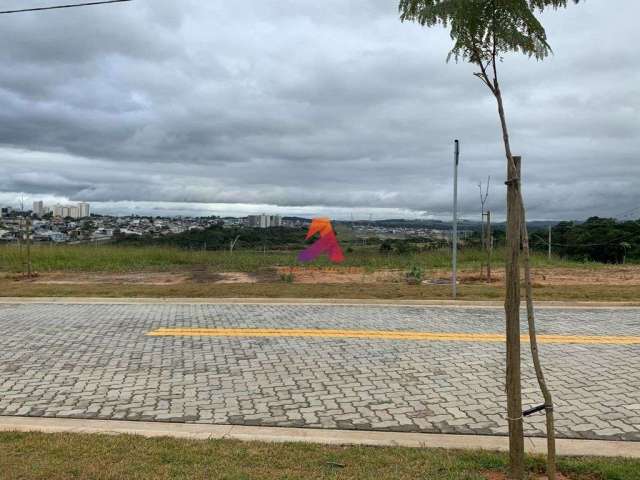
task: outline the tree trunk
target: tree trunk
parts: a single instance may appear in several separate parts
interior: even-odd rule
[[[520,269],[519,258],[521,243],[521,213],[519,167],[520,157],[513,157],[510,148],[508,132],[502,98],[497,79],[494,79],[494,93],[497,101],[507,162],[507,247],[505,271],[506,290],[505,295],[506,337],[506,364],[507,419],[509,430],[509,478],[513,480],[522,480],[524,476],[524,442],[521,387],[520,328]]]
[[[522,236],[523,248],[527,315],[529,336],[531,350],[534,367],[539,386],[543,395],[545,403],[546,428],[547,438],[547,475],[549,480],[556,480],[556,464],[555,435],[553,402],[551,394],[547,386],[541,365],[538,351],[532,290],[530,259],[530,252],[524,205],[522,194],[520,200],[521,204]]]
[[[520,308],[520,267],[519,263],[521,236],[521,208],[519,198],[519,181],[517,170],[519,165],[520,157],[513,157],[516,169],[509,169],[507,200],[507,238],[505,307],[506,321],[506,356],[507,360],[506,371],[507,413],[510,442],[510,478],[514,480],[522,480],[524,476],[524,442],[521,387]]]

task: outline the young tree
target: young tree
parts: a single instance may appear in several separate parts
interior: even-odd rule
[[[561,8],[571,1],[578,4],[579,0],[400,0],[399,7],[401,21],[413,21],[428,27],[440,24],[449,28],[454,45],[447,58],[463,59],[477,66],[478,70],[475,74],[486,86],[496,99],[507,165],[507,246],[505,306],[507,337],[507,412],[510,442],[510,479],[524,479],[524,448],[520,377],[520,332],[519,319],[520,297],[520,270],[519,261],[521,244],[526,228],[520,184],[519,159],[512,154],[501,88],[498,78],[498,64],[504,54],[510,52],[520,53],[541,60],[551,53],[545,30],[535,14],[549,8]],[[552,480],[555,476],[553,441],[553,428],[552,405],[546,401],[550,397],[539,367],[535,335],[532,334],[532,351],[540,386],[545,396],[549,445],[549,459],[548,474]],[[529,330],[535,334],[530,288],[526,288]],[[525,274],[529,274],[528,247],[525,251]],[[526,283],[530,287],[530,277]]]
[[[489,194],[491,176],[488,176],[488,178],[485,191],[483,189],[483,185],[482,181],[478,184],[480,196],[481,208],[481,247],[483,251],[487,256],[487,281],[491,283],[491,244],[490,221],[490,212],[485,213],[485,207]],[[483,269],[484,265],[481,263],[480,275],[483,276]]]

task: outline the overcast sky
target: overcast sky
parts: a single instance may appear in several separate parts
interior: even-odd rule
[[[98,213],[241,215],[263,212],[341,218],[449,218],[451,210],[453,138],[461,139],[461,207],[466,218],[480,217],[478,182],[492,176],[488,205],[498,219],[504,217],[505,163],[494,100],[467,64],[444,61],[452,43],[446,31],[398,21],[397,0],[246,0],[242,2],[181,0],[136,0],[132,3],[0,16],[0,204],[18,205],[19,199],[53,202],[90,201]],[[640,3],[636,0],[590,0],[542,17],[555,55],[542,62],[510,56],[500,66],[513,151],[523,156],[525,197],[530,219],[581,219],[593,215],[640,217],[640,33]],[[56,4],[56,0],[2,0],[3,9]]]

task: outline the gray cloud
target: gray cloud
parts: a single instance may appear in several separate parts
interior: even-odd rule
[[[479,208],[477,182],[493,176],[490,204],[498,219],[504,211],[504,168],[495,104],[467,64],[444,63],[451,42],[446,31],[399,23],[395,3],[384,0],[327,1],[259,0],[244,2],[241,12],[234,3],[158,0],[137,0],[129,4],[0,17],[0,62],[0,202],[14,202],[23,192],[27,198],[53,198],[91,201],[104,211],[243,212],[270,210],[281,212],[322,212],[347,218],[352,211],[364,216],[445,216],[450,213],[452,139],[462,139],[461,189],[463,214],[476,215]],[[640,61],[631,46],[640,40],[635,20],[640,8],[634,0],[621,0],[616,11],[596,0],[543,16],[556,55],[541,63],[509,55],[500,67],[514,150],[524,156],[525,190],[531,218],[583,218],[592,214],[613,215],[640,205]]]

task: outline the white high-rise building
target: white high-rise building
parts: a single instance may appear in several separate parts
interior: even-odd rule
[[[270,227],[278,227],[282,226],[282,219],[280,215],[271,215],[269,221]]]
[[[80,202],[79,204],[78,202],[79,212],[79,217],[82,218],[89,217],[90,215],[90,204],[85,202]]]
[[[247,222],[250,227],[265,228],[275,227],[282,226],[282,218],[278,215],[270,215],[262,214],[260,215],[251,215],[247,217]]]
[[[64,205],[56,204],[50,209],[41,204],[43,202],[34,202],[34,212],[36,212],[36,203],[40,204],[41,211],[40,215],[48,212],[52,213],[54,217],[60,217],[64,218],[69,217],[76,219],[84,218],[90,216],[90,204],[85,202],[80,202],[76,205]]]
[[[41,216],[45,213],[43,201],[34,201],[32,210],[35,215]]]

